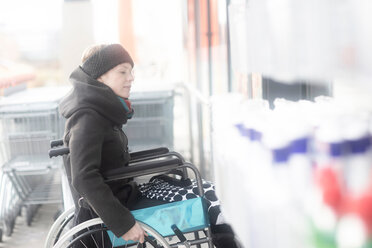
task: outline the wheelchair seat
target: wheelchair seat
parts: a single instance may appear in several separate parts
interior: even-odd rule
[[[208,227],[209,224],[202,198],[198,197],[190,200],[168,203],[163,204],[131,211],[136,220],[140,221],[154,228],[158,233],[164,237],[173,236],[175,231],[171,228],[174,224],[184,233],[192,232],[203,229]],[[123,246],[127,244],[127,242],[121,238],[114,235],[111,231],[107,231],[113,247]],[[160,201],[157,201],[151,203],[155,203]]]

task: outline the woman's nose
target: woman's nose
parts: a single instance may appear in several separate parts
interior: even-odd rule
[[[133,82],[135,77],[133,69],[131,73],[130,72],[131,78],[131,82]]]

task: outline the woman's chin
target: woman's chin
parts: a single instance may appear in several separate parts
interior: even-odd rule
[[[126,94],[119,94],[118,96],[122,98],[129,98],[130,94],[128,93],[124,93]]]

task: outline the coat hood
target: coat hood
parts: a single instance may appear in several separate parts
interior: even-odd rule
[[[127,114],[122,104],[110,87],[94,79],[84,72],[80,66],[74,70],[70,76],[70,80],[73,86],[73,89],[62,100],[59,106],[59,111],[66,119],[72,116],[77,111],[80,109],[89,108],[94,110],[114,123],[121,125],[127,123]]]

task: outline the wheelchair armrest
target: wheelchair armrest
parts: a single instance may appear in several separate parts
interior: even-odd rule
[[[131,173],[132,171],[136,171],[136,169],[132,169],[132,167],[136,166],[145,166],[147,160],[151,164],[161,167],[170,165],[168,163],[184,164],[185,160],[179,153],[175,152],[169,152],[168,148],[161,147],[159,148],[148,150],[136,152],[134,154],[134,159],[129,160],[129,166],[123,168],[129,168],[127,172]],[[49,158],[60,156],[67,155],[70,151],[68,147],[60,147],[54,148],[49,150]],[[154,167],[150,164],[148,168],[153,169]],[[184,174],[186,178],[187,173],[185,169]],[[120,168],[118,172],[121,172],[122,168]],[[114,173],[118,173],[115,169]],[[134,177],[133,175],[128,177]],[[127,171],[123,171],[123,173],[125,172]]]
[[[147,157],[151,157],[159,155],[168,153],[169,151],[169,149],[165,147],[158,147],[160,148],[156,148],[147,150],[138,151],[130,153],[131,158],[131,162],[137,160],[142,159]]]
[[[184,159],[177,153],[173,152],[169,152],[168,148],[162,147],[158,148],[135,152],[131,153],[131,160],[128,162],[131,163],[137,162],[167,156],[171,156],[171,155],[179,157],[180,159],[184,161]],[[57,148],[53,148],[48,151],[49,156],[50,158],[65,155],[67,155],[70,151],[68,147],[59,147]]]
[[[184,163],[178,158],[167,158],[165,159],[160,159],[148,161],[144,161],[131,164],[130,166],[124,166],[121,168],[116,169],[108,172],[103,175],[106,180],[104,181],[107,182],[117,180],[134,177],[147,175],[156,173],[160,173],[175,169]]]

